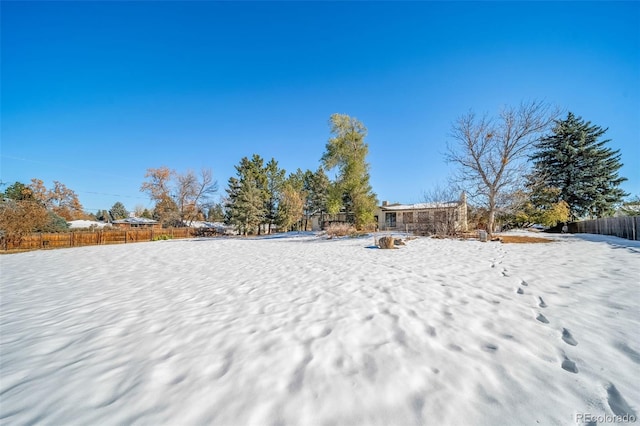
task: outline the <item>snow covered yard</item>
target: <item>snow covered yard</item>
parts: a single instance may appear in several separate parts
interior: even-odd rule
[[[328,240],[305,236],[295,238],[182,240],[33,252],[0,256],[0,306],[1,344],[0,421],[4,424],[132,424],[301,425],[474,425],[587,424],[589,414],[607,420],[640,414],[640,290],[640,244],[611,237],[559,236],[550,244],[502,244],[420,238],[397,250],[370,249],[374,238]]]

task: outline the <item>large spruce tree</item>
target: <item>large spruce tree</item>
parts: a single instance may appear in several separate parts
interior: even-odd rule
[[[619,176],[618,171],[622,167],[620,151],[606,147],[610,139],[601,139],[607,130],[582,119],[569,112],[566,119],[556,121],[551,134],[541,138],[535,145],[536,150],[531,157],[534,165],[533,172],[530,179],[533,187],[548,194],[551,187],[558,198],[551,201],[565,201],[568,205],[573,219],[584,217],[600,217],[612,214],[617,206],[627,194],[618,186],[627,179]]]
[[[254,154],[251,160],[246,157],[242,158],[239,165],[235,166],[238,177],[230,177],[227,190],[228,197],[225,206],[227,214],[227,222],[236,226],[241,233],[246,234],[254,231],[260,233],[261,224],[266,223],[266,216],[267,212],[266,208],[268,197],[267,185],[268,179],[265,171],[263,159],[259,155]]]
[[[286,170],[279,168],[278,163],[273,157],[266,165],[264,168],[264,173],[266,177],[266,192],[267,196],[265,202],[266,219],[268,226],[268,232],[270,235],[272,226],[278,221],[278,204],[285,180],[285,176]]]

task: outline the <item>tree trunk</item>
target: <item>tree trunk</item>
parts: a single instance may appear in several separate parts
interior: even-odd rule
[[[489,214],[487,227],[487,231],[489,238],[490,241],[493,235],[495,219],[495,202],[493,198],[494,197],[490,197],[489,202]]]

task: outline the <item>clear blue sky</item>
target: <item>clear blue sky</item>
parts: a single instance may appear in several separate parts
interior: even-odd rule
[[[9,183],[39,178],[49,187],[55,179],[76,191],[87,212],[111,207],[118,200],[132,210],[136,204],[153,207],[139,190],[147,168],[165,165],[180,171],[210,167],[219,183],[221,196],[241,157],[256,153],[267,159],[274,157],[285,170],[316,169],[329,136],[328,117],[336,112],[352,115],[367,125],[371,182],[380,201],[420,202],[424,191],[445,182],[451,168],[442,159],[452,121],[468,111],[497,113],[500,107],[534,99],[547,101],[606,128],[613,148],[621,149],[626,192],[640,195],[640,2],[281,2],[1,2],[1,181]]]

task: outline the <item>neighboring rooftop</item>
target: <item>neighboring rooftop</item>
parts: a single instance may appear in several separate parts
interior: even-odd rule
[[[118,224],[155,224],[159,222],[157,221],[152,219],[137,217],[128,217],[128,218],[117,220],[115,220],[111,223]]]
[[[432,209],[450,207],[456,207],[461,203],[458,201],[449,201],[447,202],[435,202],[427,203],[405,204],[384,204],[380,207],[384,210],[417,210]]]

